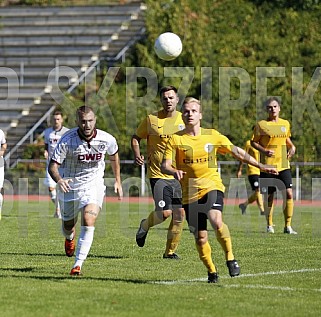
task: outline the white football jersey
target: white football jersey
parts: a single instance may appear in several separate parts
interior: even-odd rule
[[[52,156],[52,160],[60,164],[63,169],[63,177],[72,179],[72,183],[69,183],[71,190],[76,190],[86,188],[93,186],[99,182],[104,182],[105,158],[105,154],[112,155],[116,154],[118,151],[118,145],[116,139],[110,134],[104,131],[97,129],[94,137],[88,142],[80,137],[78,131],[78,127],[70,130],[61,138],[56,147]]]
[[[0,128],[0,145],[6,144],[7,143],[6,138],[4,133]]]
[[[52,128],[54,127],[48,127],[44,132],[44,141],[48,146],[48,160],[51,157],[57,144],[64,133],[68,131],[69,129],[65,127],[62,127],[60,130],[56,131]]]
[[[5,165],[3,156],[1,156],[0,159],[0,188],[4,187],[3,186],[4,180],[4,165]],[[0,128],[0,145],[6,144],[7,143],[6,138],[4,133]],[[1,208],[1,203],[0,206]]]

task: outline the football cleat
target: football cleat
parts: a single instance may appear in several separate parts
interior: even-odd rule
[[[216,272],[212,273],[208,272],[208,283],[218,283],[218,274]]]
[[[164,254],[163,255],[163,259],[173,259],[178,260],[180,259],[178,255],[174,253],[172,254],[166,254],[168,255]]]
[[[139,247],[143,247],[144,246],[148,231],[145,231],[142,227],[142,223],[147,219],[143,219],[140,224],[139,228],[136,234],[136,242]]]
[[[70,240],[69,239],[65,239],[65,253],[68,257],[72,257],[74,255],[75,247],[75,243],[74,239]]]
[[[81,275],[81,270],[80,266],[77,266],[71,269],[73,270],[70,271],[70,275],[73,276],[77,276]]]
[[[273,226],[267,226],[267,233],[274,233],[274,229]]]
[[[235,259],[234,260],[230,260],[226,262],[226,264],[228,268],[230,276],[233,277],[238,276],[240,273],[240,267]]]
[[[239,207],[241,210],[242,215],[246,214],[246,208],[248,207],[243,204],[239,204]]]
[[[284,233],[289,234],[295,234],[296,235],[297,234],[296,230],[295,232],[291,226],[288,226],[284,228]]]

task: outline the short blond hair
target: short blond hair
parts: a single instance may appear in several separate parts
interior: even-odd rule
[[[185,104],[188,104],[193,102],[197,103],[200,107],[198,108],[200,108],[200,112],[202,112],[202,108],[200,100],[197,99],[193,97],[186,97],[183,102],[182,106],[183,108]]]

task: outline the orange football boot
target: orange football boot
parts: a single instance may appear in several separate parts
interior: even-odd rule
[[[70,240],[69,239],[65,239],[65,252],[68,257],[72,257],[74,255],[75,247],[75,241],[74,239]]]
[[[71,269],[73,270],[70,271],[70,275],[74,276],[78,276],[81,275],[81,270],[80,266],[77,266]]]

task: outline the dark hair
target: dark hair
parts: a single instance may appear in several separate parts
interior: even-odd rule
[[[63,116],[62,111],[59,110],[55,110],[52,115],[52,116],[59,115]]]
[[[162,96],[162,94],[168,91],[173,90],[177,95],[177,88],[171,85],[167,85],[169,86],[165,86],[160,89],[160,96]]]
[[[281,104],[280,100],[276,97],[271,97],[267,99],[264,103],[264,107],[266,108],[271,102],[276,101],[280,107],[281,105]]]
[[[78,118],[81,114],[86,114],[90,112],[93,112],[94,114],[94,111],[92,107],[83,105],[84,106],[81,106],[77,109],[76,114]]]

